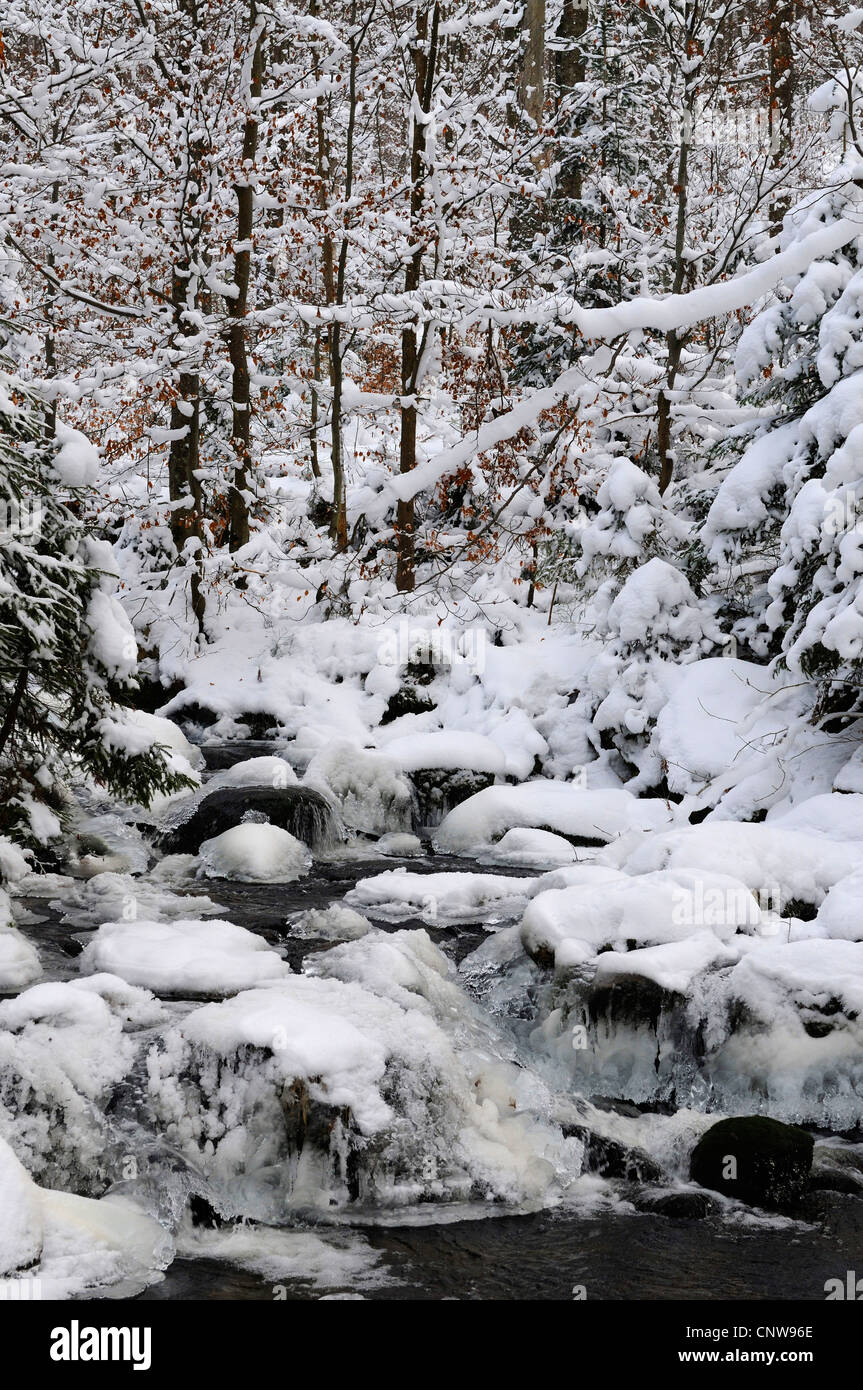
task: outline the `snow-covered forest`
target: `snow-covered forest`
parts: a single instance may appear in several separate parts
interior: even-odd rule
[[[774,1297],[825,1298],[863,1192],[863,8],[804,0],[312,0],[5,0],[0,24],[0,1286],[38,1287],[38,1297],[697,1297],[697,1276],[665,1232],[699,1230],[700,1258],[733,1235],[737,1297],[763,1297],[765,1241]],[[631,1291],[644,1272],[601,1263],[637,1220],[676,1271],[654,1295]],[[436,1232],[463,1226],[485,1242],[483,1270],[452,1272]],[[586,1273],[565,1261],[587,1221],[600,1245]],[[521,1276],[499,1274],[519,1245],[494,1214],[524,1217]]]

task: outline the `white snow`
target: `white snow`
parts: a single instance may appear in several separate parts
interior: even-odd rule
[[[207,792],[217,787],[269,786],[273,788],[282,788],[297,783],[298,779],[291,764],[283,757],[274,755],[257,757],[240,761],[229,768],[214,774],[207,782]]]
[[[179,920],[168,923],[151,921],[105,922],[88,943],[78,963],[83,974],[107,972],[160,994],[176,994],[187,997],[194,994],[228,995],[290,975],[290,967],[257,935],[223,920]]]
[[[609,986],[622,978],[637,976],[651,981],[666,991],[687,995],[694,979],[712,966],[734,964],[739,954],[725,941],[721,941],[713,931],[702,930],[682,940],[625,952],[607,951],[598,957],[593,981],[594,987]]]
[[[547,869],[574,863],[578,860],[578,854],[574,846],[561,836],[548,831],[522,828],[514,828],[506,832],[483,857],[483,863]]]
[[[375,851],[386,857],[404,858],[409,857],[419,857],[425,855],[425,849],[419,838],[412,834],[401,832],[391,832],[380,837],[374,847]]]
[[[582,964],[604,949],[625,950],[630,942],[635,947],[685,941],[700,927],[710,928],[715,937],[727,941],[740,927],[751,931],[762,923],[759,904],[740,879],[710,871],[693,872],[685,869],[647,873],[635,878],[625,875],[591,884],[589,877],[582,884],[541,892],[528,905],[522,921],[521,938],[529,954],[546,953],[558,968]]]
[[[386,739],[382,749],[401,771],[408,773],[423,769],[466,770],[479,773],[503,774],[508,770],[505,753],[496,742],[482,734],[447,730]]]
[[[97,1201],[37,1186],[4,1140],[0,1137],[0,1271],[3,1299],[63,1299],[86,1293],[133,1293],[158,1279],[173,1256],[173,1242],[165,1229],[149,1216],[116,1196]]]
[[[631,829],[655,830],[672,821],[669,805],[660,800],[638,799],[624,790],[587,790],[558,781],[542,780],[515,786],[496,786],[481,790],[449,812],[433,836],[436,851],[472,856],[486,852],[507,830],[518,828],[548,829],[562,835],[592,841],[609,841]]]
[[[359,880],[344,898],[348,905],[392,921],[416,917],[430,924],[499,921],[502,914],[508,916],[515,915],[534,886],[535,880],[465,872],[411,873],[402,867],[373,877]]]
[[[863,865],[863,849],[858,842],[838,842],[823,835],[813,835],[802,830],[780,828],[782,823],[760,824],[707,821],[702,824],[668,831],[648,838],[626,837],[601,852],[601,861],[636,875],[664,868],[709,871],[711,867],[728,866],[750,889],[767,897],[776,911],[791,898],[818,905],[833,884]]]
[[[37,949],[14,928],[7,926],[0,926],[0,992],[16,991],[31,983],[42,974],[42,968]]]
[[[200,872],[204,877],[233,879],[243,882],[291,882],[309,872],[313,859],[306,846],[281,827],[265,823],[248,822],[232,827],[221,834],[202,843],[199,850]]]

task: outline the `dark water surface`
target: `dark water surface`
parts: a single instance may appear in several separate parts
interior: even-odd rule
[[[576,1292],[590,1300],[825,1300],[824,1282],[854,1268],[863,1271],[863,1201],[839,1196],[831,1198],[826,1226],[773,1229],[735,1227],[717,1222],[681,1221],[646,1215],[607,1214],[583,1217],[543,1213],[422,1227],[366,1228],[363,1233],[372,1247],[384,1255],[383,1267],[393,1282],[363,1291],[372,1300],[572,1300]],[[146,1290],[139,1300],[273,1300],[275,1282],[209,1259],[179,1259],[169,1269],[165,1281]],[[321,1293],[296,1280],[279,1283],[288,1299],[318,1298]]]

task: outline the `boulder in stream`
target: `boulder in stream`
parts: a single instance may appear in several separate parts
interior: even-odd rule
[[[702,1136],[692,1154],[690,1172],[692,1181],[752,1206],[781,1210],[792,1207],[807,1190],[815,1143],[811,1135],[800,1129],[763,1116],[743,1116],[720,1120]]]

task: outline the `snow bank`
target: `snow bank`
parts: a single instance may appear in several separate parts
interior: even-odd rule
[[[258,935],[225,921],[178,920],[170,923],[148,921],[108,922],[101,926],[80,957],[80,968],[84,974],[107,972],[160,994],[176,994],[186,997],[193,994],[228,995],[290,975],[290,967]]]
[[[201,866],[200,873],[206,877],[234,879],[243,882],[291,882],[306,874],[312,866],[312,857],[306,846],[287,831],[275,825],[251,822],[235,826],[219,835],[202,843],[199,852]]]
[[[655,830],[668,824],[673,817],[666,803],[659,800],[637,799],[625,790],[586,790],[559,781],[532,781],[519,786],[496,786],[482,790],[449,812],[433,837],[436,851],[470,856],[486,852],[507,830],[518,828],[548,829],[556,833],[593,843],[609,841],[629,830]]]

